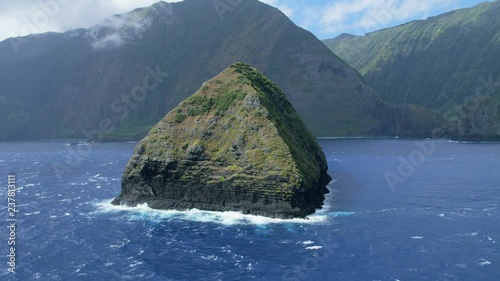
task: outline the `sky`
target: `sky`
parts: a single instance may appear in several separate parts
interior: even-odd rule
[[[332,38],[342,33],[347,33],[359,35],[385,28],[394,26],[418,19],[423,19],[456,9],[473,6],[486,0],[261,0],[261,1],[276,7],[288,16],[298,25],[312,32],[320,39]],[[83,27],[89,27],[114,14],[124,13],[138,7],[150,6],[159,0],[18,0],[14,1],[0,1],[0,39],[50,31],[60,32]],[[209,1],[236,1],[234,0],[205,0]],[[178,2],[181,0],[169,0],[168,2]]]

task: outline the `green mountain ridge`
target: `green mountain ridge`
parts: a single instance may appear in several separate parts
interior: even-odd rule
[[[0,94],[0,140],[75,138],[91,138],[99,140],[139,139],[170,110],[201,86],[204,82],[237,61],[243,61],[254,66],[279,85],[315,136],[367,136],[411,134],[415,131],[428,131],[428,128],[420,128],[421,122],[404,123],[407,115],[416,116],[420,114],[402,106],[395,106],[381,100],[377,93],[361,79],[359,73],[333,54],[311,33],[296,26],[279,10],[255,0],[237,2],[221,17],[210,0],[186,0],[178,3],[159,2],[150,7],[138,9],[126,14],[114,16],[89,29],[79,29],[63,33],[49,33],[9,39],[0,43],[0,83],[2,87]],[[14,52],[12,45],[18,46],[18,53]]]
[[[500,67],[495,58],[500,57],[500,1],[483,3],[471,8],[452,11],[445,14],[370,33],[364,36],[342,35],[324,42],[333,52],[360,72],[366,80],[386,101],[397,104],[414,104],[426,107],[439,113],[449,122],[448,133],[455,138],[472,139],[500,139]],[[485,97],[491,97],[487,111],[484,106]]]

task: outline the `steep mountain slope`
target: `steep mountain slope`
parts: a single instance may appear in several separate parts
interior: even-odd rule
[[[438,111],[455,124],[453,132],[467,138],[467,135],[481,138],[496,137],[500,129],[499,123],[500,119],[500,66],[497,60],[500,55],[500,1],[482,3],[474,8],[457,10],[435,17],[372,33],[362,36],[342,35],[334,39],[323,41],[327,46],[349,64],[359,70],[364,77],[379,93],[385,100],[399,104],[408,103],[421,105]],[[485,97],[491,97],[488,102],[493,103],[486,112],[482,105]],[[486,123],[476,121],[484,119]],[[490,125],[494,122],[494,130]],[[487,118],[481,117],[487,113]]]
[[[280,86],[311,130],[318,136],[381,135],[399,134],[398,129],[407,125],[396,124],[398,116],[406,115],[406,109],[392,106],[382,101],[372,89],[363,82],[358,73],[343,62],[310,33],[296,26],[280,11],[256,0],[228,1],[187,0],[177,3],[160,2],[150,7],[115,16],[90,29],[81,29],[63,33],[50,33],[6,40],[0,43],[0,106],[2,110],[0,117],[0,139],[72,138],[117,139],[140,138],[171,109],[201,86],[202,83],[237,61],[242,61],[253,65]]]

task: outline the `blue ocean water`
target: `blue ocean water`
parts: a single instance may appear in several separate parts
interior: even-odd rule
[[[157,211],[141,206],[135,208],[113,207],[108,203],[120,192],[121,174],[134,148],[135,143],[111,143],[82,146],[69,146],[62,142],[0,143],[0,215],[6,219],[0,219],[1,280],[300,280],[500,280],[500,257],[499,252],[500,232],[500,144],[478,144],[441,141],[426,144],[433,150],[421,149],[427,146],[408,140],[346,140],[320,140],[328,160],[331,174],[336,180],[331,185],[325,208],[306,220],[282,221],[233,213]],[[7,214],[6,197],[7,173],[15,173],[19,190],[17,195],[18,213],[16,244],[17,266],[15,275],[7,272]],[[400,178],[391,186],[386,179],[389,174]],[[405,160],[410,161],[410,170],[398,169]]]

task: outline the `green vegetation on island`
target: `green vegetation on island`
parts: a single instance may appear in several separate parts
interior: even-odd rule
[[[221,211],[239,211],[244,213],[283,218],[304,217],[322,206],[327,183],[332,179],[327,175],[327,160],[320,147],[280,88],[255,69],[243,63],[236,63],[207,82],[193,95],[182,102],[151,130],[147,137],[139,143],[124,173],[121,194],[113,203],[133,205],[148,203],[152,208],[182,210],[194,208]]]

